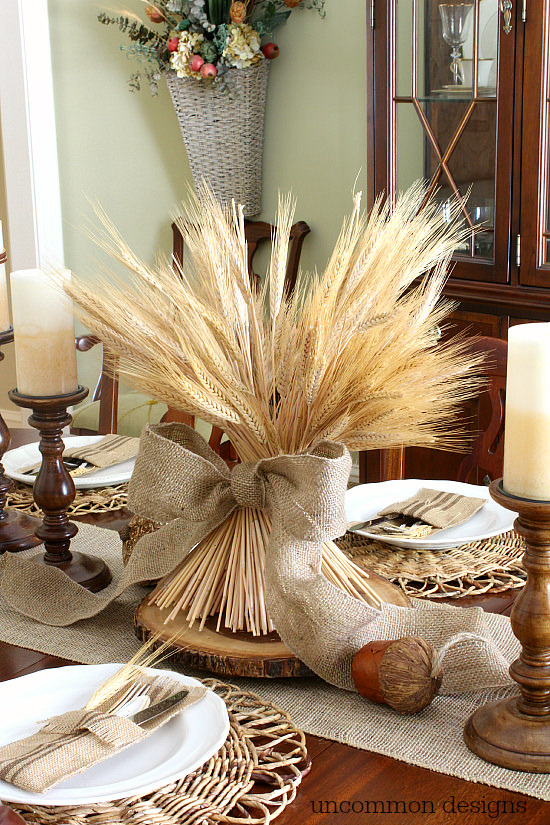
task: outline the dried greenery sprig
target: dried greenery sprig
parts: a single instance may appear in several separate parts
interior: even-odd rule
[[[323,274],[300,274],[292,296],[285,295],[284,281],[294,207],[289,199],[281,199],[268,271],[260,288],[253,287],[248,272],[244,219],[241,208],[222,205],[204,188],[177,220],[187,254],[183,266],[159,258],[155,266],[147,266],[127,248],[114,226],[99,212],[106,232],[98,241],[129,270],[125,282],[111,274],[92,286],[78,276],[65,288],[76,303],[81,318],[117,357],[120,372],[149,395],[224,429],[243,461],[310,450],[323,439],[337,440],[356,450],[404,445],[455,447],[460,439],[453,422],[458,404],[479,390],[478,357],[471,355],[465,340],[439,341],[437,331],[452,305],[440,299],[452,252],[463,237],[458,209],[450,222],[444,220],[438,204],[432,200],[420,211],[426,189],[419,184],[400,196],[393,210],[380,200],[366,217],[356,196],[353,212],[345,222]],[[181,569],[158,589],[158,603],[173,613],[183,609],[191,623],[215,613],[230,627],[265,633],[272,629],[264,602],[262,530],[269,529],[264,518],[239,511],[231,523],[232,541],[224,524],[187,558]],[[366,577],[333,545],[326,545],[323,571],[354,595],[376,604]],[[234,546],[239,536],[245,543],[244,551]]]

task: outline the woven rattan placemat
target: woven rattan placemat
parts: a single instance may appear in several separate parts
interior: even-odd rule
[[[144,796],[75,807],[20,806],[12,805],[32,825],[103,825],[114,823],[132,822],[136,825],[179,825],[183,822],[210,825],[216,823],[246,823],[262,825],[277,817],[294,799],[301,780],[310,767],[303,734],[292,722],[287,714],[275,705],[250,692],[208,678],[203,683],[214,690],[226,703],[230,720],[230,729],[223,747],[198,770],[180,780]]]
[[[397,584],[410,596],[434,599],[446,597],[458,598],[481,594],[490,590],[495,592],[522,587],[525,582],[525,572],[521,564],[524,547],[523,541],[513,530],[494,537],[445,550],[404,549],[350,533],[337,542],[358,565],[369,569]]]
[[[114,511],[125,507],[127,503],[127,497],[128,483],[114,486],[90,489],[77,489],[75,499],[68,509],[69,515],[74,516],[90,513],[100,513]],[[14,488],[7,494],[7,507],[34,515],[43,515],[33,500],[32,486],[14,482]]]

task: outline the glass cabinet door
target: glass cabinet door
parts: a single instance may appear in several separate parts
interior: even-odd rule
[[[511,14],[504,13],[505,3],[494,0],[468,0],[464,2],[423,0],[378,0],[374,37],[377,77],[386,76],[385,89],[375,88],[375,94],[380,96],[375,116],[384,118],[387,140],[379,139],[384,132],[378,128],[375,147],[377,192],[385,191],[393,198],[417,179],[425,178],[429,192],[440,202],[442,215],[449,216],[453,204],[458,204],[468,231],[467,238],[457,251],[453,277],[500,282],[509,280],[510,243],[509,220],[511,192],[515,40]]]
[[[521,248],[520,285],[550,287],[550,61],[549,56],[550,42],[550,0],[540,0],[531,4],[525,25],[524,110],[530,114],[523,119],[522,145],[521,218],[520,228]]]

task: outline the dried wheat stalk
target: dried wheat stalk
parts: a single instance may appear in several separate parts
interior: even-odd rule
[[[426,190],[418,184],[400,197],[393,211],[379,201],[366,217],[356,196],[352,215],[345,222],[323,274],[300,274],[292,297],[283,294],[293,208],[290,199],[281,199],[270,264],[262,287],[255,291],[249,279],[243,214],[241,208],[221,206],[205,188],[177,220],[187,253],[183,268],[159,258],[155,267],[148,267],[130,251],[104,215],[102,245],[127,267],[130,276],[124,282],[111,273],[93,284],[77,277],[65,288],[78,306],[79,315],[118,358],[119,371],[142,390],[172,406],[194,414],[226,431],[242,461],[253,462],[263,457],[307,451],[325,438],[341,441],[353,450],[408,445],[456,447],[461,437],[452,426],[456,405],[479,390],[476,358],[470,355],[465,340],[441,343],[436,330],[452,307],[440,299],[452,252],[463,236],[458,210],[450,224],[443,220],[438,204],[431,201],[419,212]],[[263,634],[272,630],[264,602],[263,554],[270,525],[264,513],[240,511],[206,540],[156,592],[157,603],[176,612],[184,609],[190,623],[214,614],[229,627]],[[374,599],[367,582],[335,546],[325,546],[324,574],[359,598]]]

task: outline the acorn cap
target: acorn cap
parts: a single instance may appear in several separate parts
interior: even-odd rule
[[[428,706],[438,692],[442,682],[442,671],[437,662],[435,649],[421,637],[405,637],[398,640],[381,640],[367,644],[353,657],[352,674],[356,688],[361,695],[374,701],[388,705],[400,713],[415,713]]]

